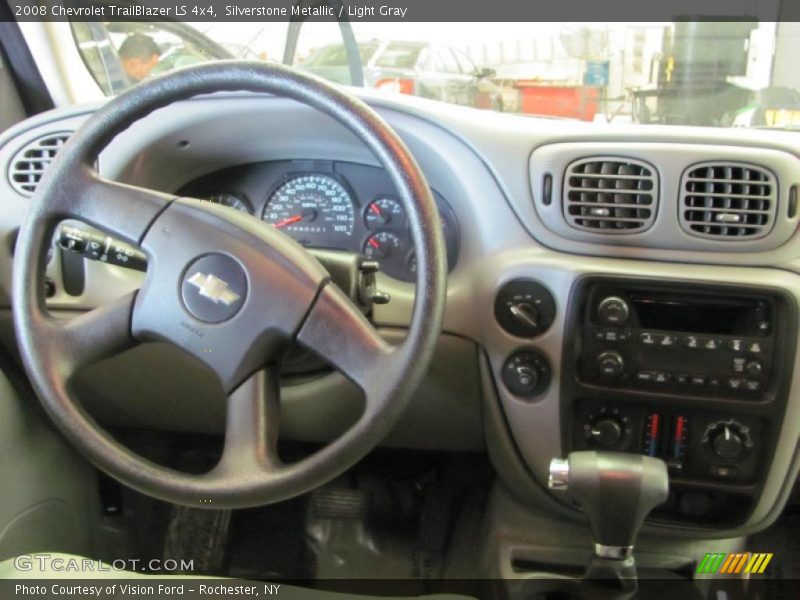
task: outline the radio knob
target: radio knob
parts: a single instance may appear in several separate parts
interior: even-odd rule
[[[760,361],[756,360],[751,360],[746,363],[744,369],[745,373],[749,376],[753,377],[757,377],[761,375],[763,370],[763,367]]]
[[[739,456],[743,452],[744,444],[741,436],[738,432],[732,425],[724,425],[722,429],[715,434],[711,442],[714,453],[719,457],[725,459],[733,459]]]
[[[617,351],[604,351],[596,358],[597,367],[601,375],[608,377],[617,377],[623,372],[624,366],[624,359]]]
[[[622,438],[622,426],[616,419],[605,417],[595,422],[592,426],[590,432],[591,439],[599,445],[605,448],[613,448],[618,445]]]
[[[597,315],[601,323],[614,326],[622,325],[628,319],[629,313],[629,307],[627,302],[623,299],[617,296],[610,296],[603,299],[599,304],[597,310]]]

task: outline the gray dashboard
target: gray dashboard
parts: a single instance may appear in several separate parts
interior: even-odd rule
[[[432,372],[402,428],[388,442],[399,445],[481,450],[487,442],[483,436],[504,436],[508,451],[492,459],[521,465],[505,483],[524,498],[528,489],[544,495],[550,458],[563,454],[561,385],[569,299],[576,282],[587,274],[778,288],[800,303],[800,245],[796,231],[798,217],[783,211],[800,177],[797,134],[670,127],[616,127],[494,114],[413,99],[398,101],[358,91],[395,128],[418,160],[432,188],[445,200],[458,226],[458,256],[449,277],[442,341]],[[100,170],[105,177],[163,190],[180,190],[214,173],[247,165],[280,161],[337,161],[376,168],[376,161],[342,126],[306,108],[280,98],[228,94],[196,99],[154,113],[115,139],[100,157]],[[679,175],[695,162],[718,159],[763,165],[778,175],[777,211],[772,234],[757,242],[693,240],[665,222],[678,213]],[[568,230],[558,219],[559,194],[562,163],[592,155],[624,157],[650,162],[660,173],[657,227],[638,236],[605,238]],[[191,365],[175,366],[175,380],[190,386],[183,400],[159,410],[158,395],[166,389],[150,381],[146,401],[134,401],[141,389],[115,376],[143,360],[163,365],[170,350],[161,348],[157,359],[139,354],[111,373],[98,371],[84,382],[88,405],[113,424],[215,431],[222,416],[220,399],[201,377],[192,389]],[[744,523],[705,535],[734,535],[761,528],[777,515],[797,474],[797,442],[800,437],[800,361],[794,351],[786,412],[777,432],[774,456],[757,503]],[[285,399],[290,415],[286,426],[291,437],[321,441],[334,433],[320,423],[334,419],[340,428],[354,405],[344,379],[335,374],[294,385]],[[512,335],[499,326],[493,315],[495,296],[504,284],[520,277],[543,283],[555,299],[555,319],[547,331],[529,338]],[[106,302],[141,284],[141,274],[96,262],[86,262],[84,293],[71,297],[59,285],[49,303],[53,310],[82,310]],[[74,131],[93,107],[54,111],[23,123],[0,137],[0,163],[5,173],[22,147],[47,133]],[[535,398],[523,398],[510,392],[500,377],[507,357],[521,348],[535,349],[547,357],[553,383]],[[7,312],[14,233],[33,199],[15,192],[6,176],[0,182],[0,238],[0,302]],[[379,288],[392,296],[388,304],[374,307],[373,321],[390,335],[400,335],[410,316],[414,285],[379,274]],[[555,173],[555,208],[541,206],[539,192],[546,169]],[[484,427],[480,403],[496,406],[503,418],[497,427]],[[60,281],[61,259],[56,253],[47,274]],[[324,410],[313,400],[322,393],[334,399]],[[180,386],[166,384],[168,393],[178,395]],[[4,340],[12,344],[5,317]],[[670,528],[696,533],[703,528]],[[192,414],[187,420],[177,416],[182,410]]]

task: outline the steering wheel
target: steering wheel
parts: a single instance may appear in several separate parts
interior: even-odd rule
[[[446,258],[437,210],[425,178],[403,142],[381,118],[363,102],[316,77],[280,66],[241,61],[221,61],[182,69],[139,85],[107,103],[74,133],[47,170],[19,234],[15,253],[12,298],[17,340],[28,375],[45,408],[67,439],[104,472],[142,493],[179,504],[212,508],[241,508],[276,502],[302,494],[336,477],[373,449],[398,421],[428,367],[441,326],[446,288]],[[252,217],[208,203],[105,180],[93,169],[99,153],[114,137],[156,109],[197,95],[225,91],[263,92],[294,99],[331,116],[355,134],[381,162],[395,185],[411,224],[418,263],[416,295],[408,334],[400,345],[387,344],[347,296],[333,284],[322,265],[288,236]],[[84,411],[71,390],[70,379],[80,367],[123,351],[140,342],[166,341],[196,357],[213,370],[228,395],[224,447],[218,464],[205,474],[188,474],[155,464],[119,443]],[[53,316],[46,309],[42,290],[46,257],[55,227],[64,219],[78,219],[142,248],[148,256],[148,269],[141,290],[68,320]],[[360,417],[346,432],[308,457],[288,464],[277,457],[280,393],[278,366],[282,355],[295,341],[314,351],[362,389],[366,401]]]

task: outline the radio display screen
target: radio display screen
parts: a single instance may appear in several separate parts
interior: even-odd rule
[[[639,326],[643,328],[704,334],[731,335],[762,335],[768,332],[758,329],[759,322],[768,315],[758,309],[756,302],[733,300],[729,298],[699,301],[696,297],[689,301],[684,301],[678,298],[670,299],[641,295],[632,295],[631,300],[634,307],[634,313],[639,321]]]

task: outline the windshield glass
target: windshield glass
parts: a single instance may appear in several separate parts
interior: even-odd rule
[[[388,94],[406,94],[469,107],[529,115],[597,122],[800,129],[800,71],[793,66],[800,50],[800,22],[700,22],[664,23],[451,23],[443,28],[441,23],[349,23],[355,41],[350,44],[337,23],[306,22],[295,39],[285,23],[71,23],[74,37],[86,66],[108,96],[157,74],[200,61],[239,58],[289,63],[337,83],[370,87]],[[362,71],[363,82],[351,79]]]

